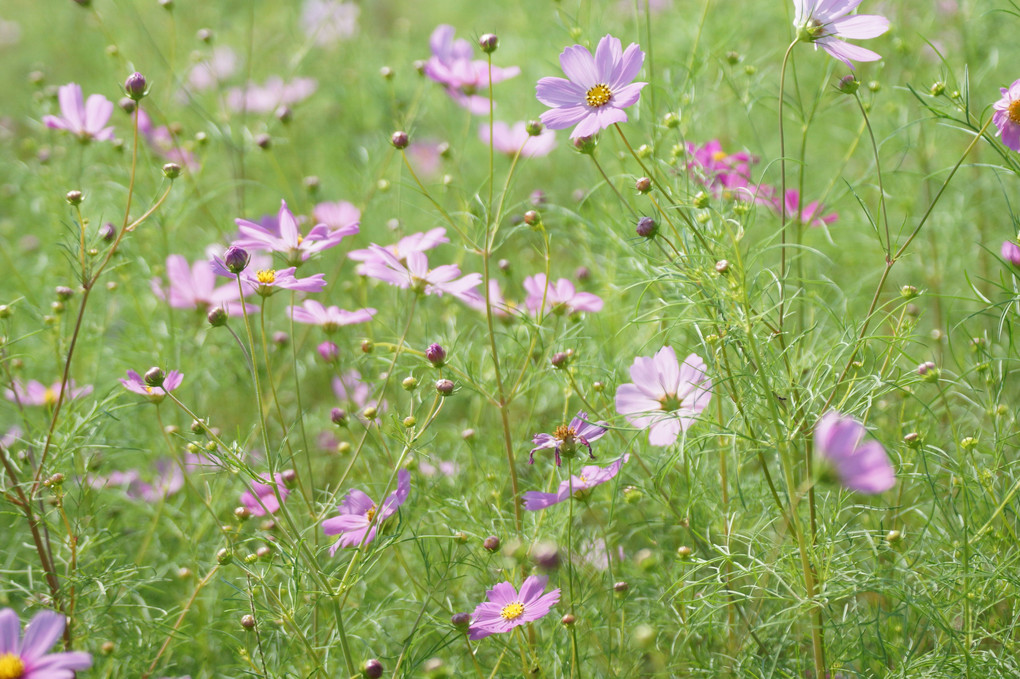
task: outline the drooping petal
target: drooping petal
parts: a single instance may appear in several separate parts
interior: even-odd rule
[[[867,62],[880,60],[883,57],[875,52],[831,37],[827,37],[816,41],[827,53],[846,64],[850,68],[855,68],[852,61],[862,61]]]

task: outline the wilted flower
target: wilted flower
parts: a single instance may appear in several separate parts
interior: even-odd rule
[[[1000,88],[1002,98],[994,104],[993,122],[997,128],[997,135],[1001,136],[1003,143],[1012,150],[1020,152],[1020,79],[1013,82],[1008,88]]]
[[[528,491],[523,494],[524,508],[530,511],[537,511],[565,501],[570,497],[571,493],[575,494],[607,482],[617,476],[623,464],[629,459],[629,455],[625,455],[604,468],[596,465],[589,465],[582,467],[578,475],[572,475],[570,479],[561,482],[555,493],[547,493],[536,491]]]
[[[104,141],[112,140],[114,136],[113,127],[105,127],[113,113],[114,104],[99,94],[90,95],[87,101],[84,101],[81,87],[75,83],[69,83],[60,87],[58,91],[58,99],[60,104],[61,116],[46,115],[42,121],[50,128],[66,130],[78,136],[81,141],[97,140]]]
[[[543,309],[550,310],[554,313],[562,313],[571,314],[581,312],[599,312],[603,307],[603,300],[594,294],[585,292],[577,292],[573,284],[567,279],[561,278],[553,285],[548,285],[546,274],[541,273],[525,278],[523,285],[528,294],[525,303],[528,309],[537,314]]]
[[[885,33],[889,27],[888,19],[879,15],[847,15],[859,5],[862,0],[793,0],[796,12],[794,24],[798,31],[797,39],[814,43],[816,50],[819,45],[834,58],[854,69],[853,61],[875,61],[881,59],[880,55],[870,50],[836,39],[870,39]]]
[[[534,435],[533,442],[535,446],[531,451],[528,464],[534,464],[534,453],[539,450],[553,448],[556,466],[561,466],[561,454],[571,457],[575,453],[577,444],[584,446],[588,451],[590,457],[594,459],[591,447],[592,442],[602,437],[606,431],[606,422],[591,423],[587,421],[589,414],[580,410],[568,425],[560,425],[552,434],[542,433]]]
[[[617,390],[615,399],[617,411],[636,427],[649,429],[649,443],[656,446],[667,446],[674,442],[682,431],[686,431],[709,402],[712,391],[712,384],[706,373],[704,361],[695,354],[691,354],[679,365],[673,347],[665,346],[652,357],[636,357],[630,369],[630,375],[633,382],[620,385]]]
[[[19,618],[11,608],[0,609],[0,676],[4,679],[68,679],[74,676],[74,672],[85,670],[92,666],[91,654],[83,652],[63,652],[46,654],[62,635],[67,619],[63,614],[47,610],[37,612],[21,636]]]
[[[407,500],[410,490],[410,473],[402,468],[397,475],[397,488],[382,502],[381,507],[376,505],[368,495],[357,489],[350,490],[339,507],[340,516],[325,520],[322,524],[323,532],[327,535],[341,535],[330,549],[331,557],[341,547],[357,547],[371,542],[376,535],[378,526],[397,511],[400,506]]]
[[[876,441],[862,442],[866,432],[864,425],[851,417],[845,416],[835,411],[830,411],[819,420],[814,429],[814,444],[816,451],[833,464],[842,484],[849,489],[869,494],[878,494],[895,486],[895,472],[882,445]]]
[[[375,308],[365,308],[354,311],[347,311],[335,306],[325,307],[320,302],[313,300],[305,300],[301,307],[287,307],[294,321],[307,324],[318,325],[328,332],[333,332],[345,325],[368,322],[377,313]]]
[[[544,576],[530,576],[522,583],[519,593],[510,582],[499,583],[485,593],[488,600],[478,605],[472,615],[472,622],[469,628],[469,638],[473,640],[482,639],[492,634],[509,632],[513,628],[544,617],[560,599],[560,589],[555,589],[547,594],[543,594],[548,578]]]
[[[429,38],[432,55],[424,67],[424,73],[430,79],[443,85],[451,98],[460,105],[475,114],[487,114],[489,110],[489,98],[476,94],[480,89],[489,87],[493,84],[514,77],[521,72],[517,66],[503,68],[492,65],[490,83],[490,66],[488,60],[473,60],[473,49],[470,43],[464,39],[454,40],[455,28],[445,24],[437,27]]]
[[[283,473],[276,473],[273,477],[276,487],[275,492],[268,476],[261,476],[259,481],[251,481],[249,490],[242,494],[240,500],[243,506],[247,508],[253,516],[261,516],[274,513],[280,509],[280,503],[286,500],[291,491],[285,486]],[[279,499],[276,497],[279,492]]]
[[[48,387],[35,380],[31,380],[25,385],[15,379],[10,388],[5,390],[5,395],[8,400],[15,401],[22,405],[43,406],[51,407],[56,404],[61,394],[61,380]],[[74,399],[91,393],[93,388],[90,384],[77,388],[73,379],[68,379],[69,399]]]
[[[492,125],[492,146],[496,151],[512,156],[518,153],[525,158],[546,156],[555,146],[555,133],[551,130],[545,130],[536,136],[529,135],[525,121],[516,122],[511,128],[507,123],[500,121],[494,121]],[[490,144],[490,128],[488,124],[484,123],[479,126],[479,137],[484,144]]]
[[[642,66],[645,56],[636,43],[631,43],[624,52],[618,38],[607,35],[599,41],[594,58],[587,48],[577,44],[566,48],[560,55],[561,66],[567,78],[545,77],[539,80],[536,87],[536,96],[540,102],[553,108],[541,114],[541,122],[553,130],[576,126],[570,135],[571,139],[589,137],[615,123],[626,122],[628,118],[624,110],[638,101],[641,90],[647,83],[633,81]]]
[[[183,376],[179,371],[173,370],[166,373],[161,385],[155,387],[148,385],[143,377],[133,370],[127,370],[127,377],[119,380],[128,391],[145,396],[154,403],[162,402],[166,394],[180,386]]]

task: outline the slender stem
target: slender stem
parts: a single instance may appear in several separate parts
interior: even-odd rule
[[[795,39],[789,46],[785,52],[781,69],[778,114],[780,153],[781,191],[779,199],[781,222],[781,240],[780,291],[778,310],[778,326],[781,339],[784,325],[785,305],[785,292],[787,268],[787,255],[786,232],[788,217],[786,206],[787,179],[786,172],[786,157],[784,123],[785,84],[787,67],[792,51],[799,40]]]

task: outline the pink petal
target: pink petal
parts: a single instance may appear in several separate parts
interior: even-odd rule
[[[579,105],[585,100],[586,89],[579,85],[563,78],[553,77],[543,77],[536,83],[536,97],[542,103],[551,107],[571,107]]]
[[[889,20],[883,16],[875,15],[854,15],[833,21],[828,27],[831,33],[846,39],[869,39],[884,34],[889,28]]]
[[[568,79],[586,91],[595,85],[599,83],[599,73],[596,67],[595,61],[590,52],[584,47],[580,45],[574,45],[564,49],[560,56],[561,67]]]

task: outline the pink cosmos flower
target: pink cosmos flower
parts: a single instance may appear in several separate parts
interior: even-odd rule
[[[487,601],[483,602],[477,606],[472,615],[472,622],[469,628],[469,639],[474,640],[482,639],[493,634],[509,632],[513,628],[544,617],[560,599],[560,589],[555,589],[543,595],[548,578],[544,576],[530,576],[522,583],[519,593],[510,582],[499,583],[486,592]]]
[[[433,32],[430,38],[430,44],[432,55],[425,66],[424,73],[430,79],[443,85],[451,98],[460,105],[474,114],[480,115],[489,113],[489,98],[476,93],[481,89],[491,87],[491,85],[516,76],[521,72],[517,66],[503,68],[495,66],[491,67],[491,80],[488,60],[473,60],[473,50],[469,42],[462,39],[454,41],[455,28],[448,25],[440,25]]]
[[[508,319],[516,312],[517,307],[515,302],[505,299],[497,280],[490,278],[489,285],[489,304],[491,308],[494,316],[503,319]],[[486,309],[486,301],[484,295],[479,293],[477,299],[465,301],[469,306],[484,313]]]
[[[69,83],[58,88],[58,98],[62,116],[47,115],[42,120],[49,128],[66,130],[78,136],[81,141],[86,142],[93,139],[100,141],[108,141],[114,138],[113,128],[106,126],[113,112],[114,104],[99,94],[90,95],[87,101],[83,101],[83,94],[80,86],[75,83]]]
[[[296,78],[287,84],[279,76],[274,76],[267,79],[264,87],[250,82],[246,88],[233,88],[226,93],[226,103],[229,108],[235,111],[245,111],[255,113],[271,113],[281,106],[293,104],[304,100],[317,90],[317,81],[312,78]]]
[[[1015,241],[1004,241],[1001,248],[1001,257],[1015,266],[1020,266],[1020,245]]]
[[[283,473],[276,473],[274,477],[279,493],[279,500],[267,476],[261,476],[259,481],[251,481],[249,490],[243,493],[240,498],[242,505],[248,509],[253,516],[261,516],[274,513],[280,509],[280,502],[286,500],[291,491],[285,485]]]
[[[146,112],[139,107],[137,111],[139,133],[146,141],[151,149],[168,161],[177,163],[190,170],[198,169],[199,164],[194,154],[190,151],[184,148],[177,142],[167,126],[153,127],[151,119]]]
[[[575,495],[581,492],[607,482],[617,476],[622,466],[629,458],[629,453],[625,455],[606,467],[600,467],[596,465],[588,465],[581,468],[579,475],[571,476],[571,480],[562,481],[555,493],[547,493],[536,491],[529,491],[523,494],[524,508],[529,511],[537,511],[565,501],[571,496],[571,489]]]
[[[281,201],[281,206],[274,224],[260,224],[239,218],[235,220],[240,230],[240,238],[232,244],[245,249],[264,250],[285,254],[289,263],[297,265],[306,260],[314,254],[338,245],[344,237],[358,233],[360,224],[356,221],[332,230],[325,224],[317,224],[305,235],[301,234],[296,217],[288,208],[285,201]]]
[[[594,294],[585,292],[577,292],[574,286],[568,279],[562,278],[553,285],[549,285],[545,273],[539,273],[525,279],[523,285],[528,294],[525,303],[528,309],[537,314],[543,309],[559,314],[572,314],[582,312],[599,312],[603,307],[603,300]]]
[[[587,448],[590,458],[595,459],[590,444],[605,435],[607,423],[603,422],[593,423],[588,421],[588,414],[580,410],[568,425],[560,425],[552,434],[542,433],[534,435],[533,442],[535,446],[531,451],[528,464],[534,464],[534,453],[539,450],[553,448],[557,467],[561,465],[561,452],[566,455],[572,455],[575,451],[578,443]]]
[[[630,375],[633,382],[619,385],[615,398],[617,411],[636,427],[649,429],[649,444],[656,446],[668,446],[674,442],[682,431],[686,431],[709,402],[712,392],[712,384],[706,373],[704,361],[695,354],[690,354],[680,366],[672,347],[665,346],[652,357],[636,357],[630,369]]]
[[[178,493],[184,487],[184,476],[180,465],[169,459],[163,458],[156,461],[156,476],[151,483],[143,481],[138,470],[116,471],[106,476],[88,476],[86,482],[92,489],[101,490],[110,486],[124,486],[124,493],[129,499],[153,503]],[[198,455],[185,454],[185,469],[189,472],[202,464],[194,461],[200,459]]]
[[[626,122],[628,118],[624,110],[638,101],[641,90],[647,83],[633,81],[642,66],[645,55],[636,43],[632,43],[623,52],[620,40],[607,34],[599,41],[594,58],[587,48],[580,45],[568,46],[560,55],[561,66],[567,78],[545,77],[539,80],[536,87],[536,96],[540,102],[553,108],[541,114],[541,123],[554,130],[575,126],[570,139],[589,137],[615,123]]]
[[[410,288],[421,294],[442,296],[445,292],[465,301],[477,301],[478,293],[474,290],[482,281],[482,274],[472,273],[459,278],[461,271],[457,265],[451,264],[429,269],[427,257],[423,252],[410,252],[402,262],[387,249],[373,244],[369,249],[373,251],[374,258],[362,265],[360,274],[378,279],[398,287],[406,289]]]
[[[318,325],[328,332],[336,331],[340,326],[368,322],[377,313],[375,308],[365,308],[354,311],[346,311],[336,306],[324,307],[320,302],[313,300],[305,300],[301,307],[289,306],[288,310],[292,318],[297,322],[314,325]]]
[[[227,46],[216,46],[212,51],[210,58],[202,61],[193,66],[188,75],[188,88],[196,92],[215,88],[223,81],[229,78],[236,72],[238,58],[233,49]]]
[[[693,174],[695,179],[711,191],[715,197],[728,196],[746,199],[752,194],[749,188],[750,174],[749,166],[758,160],[746,152],[728,153],[723,150],[719,140],[713,140],[701,146],[691,143],[687,144],[688,157],[687,170]]]
[[[460,470],[460,465],[453,461],[437,460],[435,465],[423,459],[418,461],[418,469],[424,477],[433,477],[439,475],[450,477],[457,475]]]
[[[1008,88],[1000,88],[1002,98],[994,104],[993,122],[997,128],[997,136],[1001,136],[1003,143],[1012,150],[1020,152],[1020,79],[1013,82]]]
[[[815,43],[815,50],[820,45],[831,56],[853,69],[854,65],[850,60],[863,61],[875,61],[881,59],[881,55],[869,50],[838,39],[869,39],[884,34],[889,28],[889,19],[879,15],[858,15],[846,16],[860,4],[861,0],[793,0],[796,12],[794,23],[798,30],[798,40]]]
[[[10,388],[5,390],[5,395],[8,400],[15,401],[22,405],[43,406],[51,407],[55,405],[61,394],[61,380],[48,387],[35,380],[31,380],[25,385],[15,380]],[[68,384],[69,390],[69,398],[74,399],[91,393],[93,388],[90,384],[79,388],[75,386],[74,380],[70,379]]]
[[[786,193],[785,210],[787,217],[804,225],[814,227],[823,227],[833,223],[838,220],[838,214],[834,212],[826,215],[821,214],[825,209],[824,205],[817,201],[801,205],[800,192],[795,189],[788,189]],[[763,202],[771,208],[777,215],[781,215],[783,208],[780,203],[778,191],[768,186],[760,186],[758,194],[758,201]]]
[[[142,376],[132,370],[127,370],[127,377],[119,380],[127,390],[146,397],[152,402],[158,404],[165,398],[165,394],[174,390],[182,384],[183,377],[182,373],[176,370],[172,370],[166,373],[162,386],[158,387],[152,387],[147,384]]]
[[[224,307],[230,315],[238,315],[243,312],[236,283],[230,283],[219,286],[215,286],[216,276],[210,262],[206,260],[200,260],[189,266],[187,261],[182,255],[169,255],[166,261],[166,271],[169,287],[164,290],[161,279],[156,278],[151,281],[152,291],[158,298],[166,300],[172,308],[188,308],[208,311],[217,307]],[[249,311],[256,311],[257,307],[249,305]]]
[[[302,11],[301,22],[302,27],[308,37],[314,40],[318,46],[328,46],[353,37],[357,34],[360,9],[358,5],[352,2],[339,2],[335,0],[306,0]]]
[[[378,414],[385,412],[388,406],[385,400],[376,401],[370,398],[373,390],[372,385],[362,379],[361,374],[356,370],[352,369],[339,376],[333,377],[332,386],[334,394],[338,400],[349,403],[355,407],[359,413],[369,407],[375,408]]]
[[[527,124],[523,121],[516,122],[511,128],[507,123],[500,121],[494,121],[492,127],[492,146],[498,152],[513,156],[520,152],[520,156],[526,158],[546,156],[556,145],[554,132],[548,129],[544,130],[537,136],[530,135],[527,130]],[[488,124],[484,123],[479,126],[479,137],[484,144],[490,144],[490,129]]]
[[[414,252],[424,252],[433,248],[440,244],[450,242],[445,235],[445,228],[438,227],[425,232],[411,234],[399,240],[396,244],[388,245],[383,248],[398,260],[405,260],[408,255]],[[356,266],[356,272],[360,275],[364,275],[365,263],[372,262],[383,267],[388,260],[378,254],[376,250],[379,246],[373,244],[371,248],[353,250],[347,254],[350,259],[363,263]]]
[[[340,516],[325,520],[322,524],[323,532],[327,535],[341,535],[330,549],[331,557],[341,547],[357,547],[371,542],[376,535],[378,526],[395,513],[400,506],[407,500],[410,490],[410,473],[402,468],[398,473],[397,488],[382,503],[381,507],[377,506],[368,495],[357,489],[350,490],[339,507]]]
[[[360,225],[361,211],[351,203],[346,201],[318,203],[313,209],[313,219],[318,223],[325,224],[330,230],[347,230],[354,226],[354,234]]]
[[[286,289],[305,292],[320,292],[326,285],[324,274],[320,273],[301,279],[294,277],[295,267],[290,267],[278,270],[272,269],[260,269],[252,271],[254,267],[250,266],[243,271],[239,275],[245,295],[256,293],[263,297],[267,297],[282,289]],[[216,275],[234,278],[235,274],[231,273],[219,257],[214,257],[212,264],[212,269]]]
[[[842,484],[849,489],[869,494],[878,494],[895,486],[895,472],[882,445],[875,441],[862,442],[866,432],[864,425],[851,417],[845,416],[835,411],[830,411],[819,420],[814,429],[814,443],[816,451],[833,464]]]
[[[92,666],[91,654],[83,652],[72,652],[46,653],[62,635],[66,622],[65,615],[52,611],[44,610],[35,614],[22,636],[18,616],[11,608],[0,609],[0,676],[15,679],[72,679],[76,671],[86,670]]]

